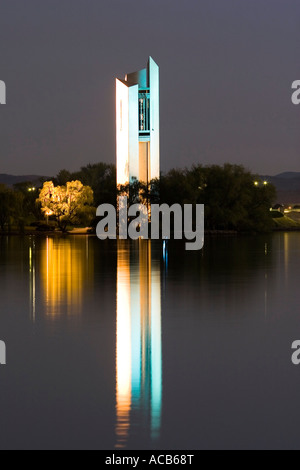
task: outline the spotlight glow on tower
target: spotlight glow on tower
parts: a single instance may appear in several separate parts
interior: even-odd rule
[[[125,75],[125,80],[116,79],[116,131],[117,185],[124,185],[128,183],[132,183],[137,180],[146,183],[160,176],[160,150],[159,95],[159,68],[155,61],[150,57],[146,68],[142,70]]]

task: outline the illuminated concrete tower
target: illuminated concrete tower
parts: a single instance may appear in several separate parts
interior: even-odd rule
[[[137,180],[144,182],[148,182],[155,178],[160,178],[160,141],[159,118],[159,67],[150,56],[146,69],[126,75],[125,80],[116,79],[116,135],[117,173],[117,185],[131,183]]]

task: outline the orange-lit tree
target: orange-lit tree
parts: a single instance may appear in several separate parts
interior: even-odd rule
[[[68,225],[78,225],[83,223],[86,224],[95,216],[95,208],[92,207],[93,201],[93,191],[89,186],[85,186],[79,181],[68,182],[65,186],[54,186],[52,180],[44,183],[43,187],[40,191],[40,194],[37,202],[40,203],[43,214],[48,218],[50,216],[56,220],[59,228],[65,232]]]

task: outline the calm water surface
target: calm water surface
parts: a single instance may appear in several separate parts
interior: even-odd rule
[[[0,367],[0,448],[139,449],[300,448],[298,427],[300,420],[300,369],[291,364],[291,343],[300,337],[299,286],[300,254],[300,233],[290,233],[255,237],[207,238],[203,252],[186,252],[181,242],[170,242],[167,250],[158,242],[102,242],[93,237],[44,238],[0,237],[0,337],[7,345],[7,367]]]

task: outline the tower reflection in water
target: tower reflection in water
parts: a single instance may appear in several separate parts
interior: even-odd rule
[[[150,432],[152,439],[157,439],[160,433],[161,419],[162,387],[162,346],[161,323],[161,285],[160,262],[159,256],[155,257],[151,247],[151,241],[141,240],[130,245],[125,241],[118,241],[117,276],[117,315],[116,388],[116,448],[125,448],[133,427],[142,432]]]

